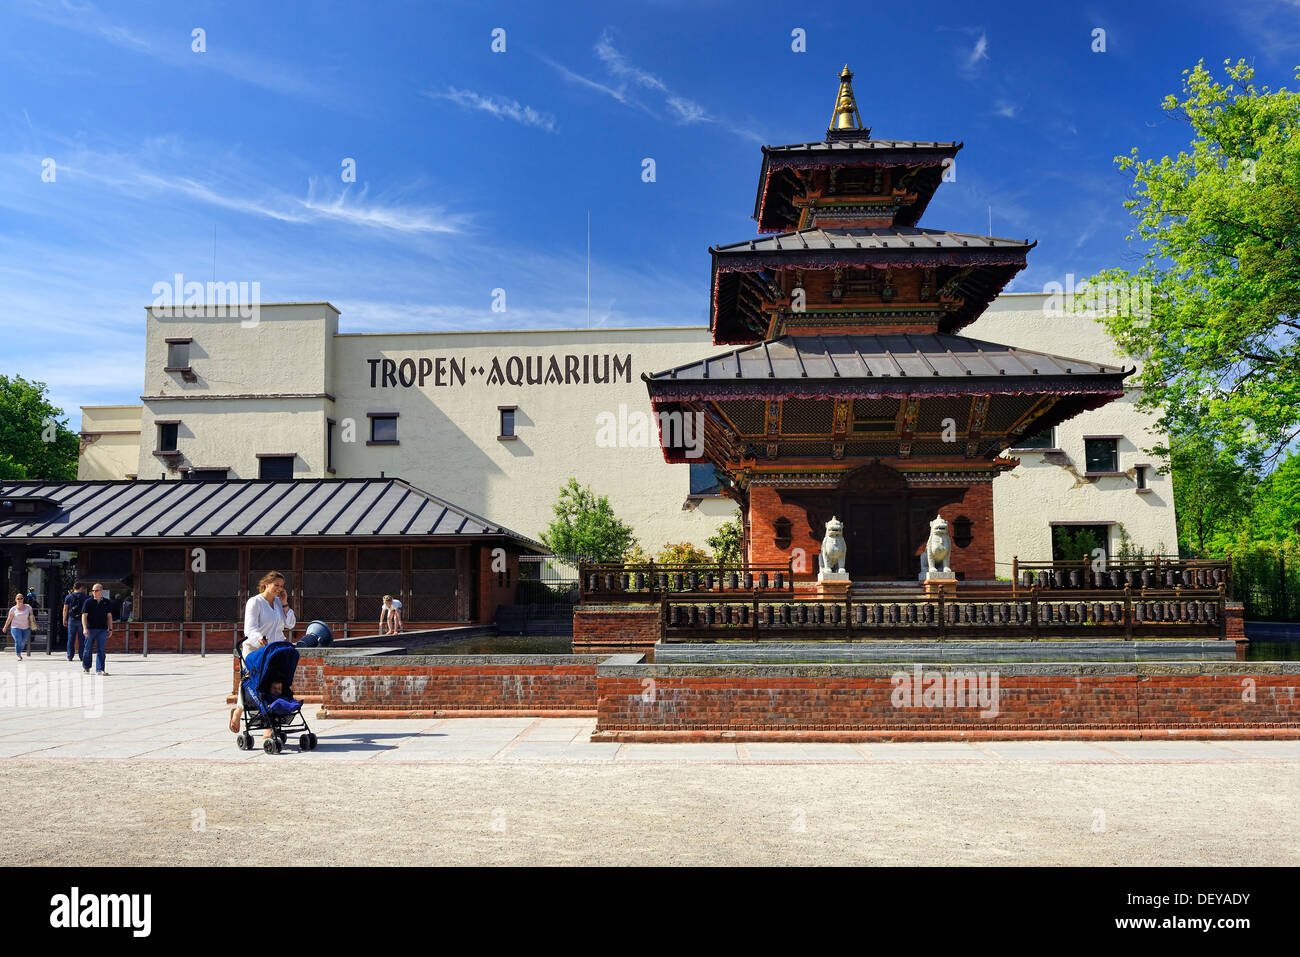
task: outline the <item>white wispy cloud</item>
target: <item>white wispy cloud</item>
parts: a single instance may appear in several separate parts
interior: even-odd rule
[[[202,53],[192,50],[190,33],[167,36],[147,33],[139,29],[114,22],[91,2],[74,3],[69,0],[23,0],[17,7],[18,12],[51,25],[103,40],[121,49],[146,55],[151,59],[172,68],[207,70],[286,96],[311,100],[337,107],[357,108],[345,92],[299,72],[280,69],[268,57],[245,54],[229,45],[211,44]]]
[[[1019,105],[1010,102],[1006,100],[998,100],[995,105],[994,113],[999,116],[1010,119],[1014,119],[1017,115],[1020,109]]]
[[[447,100],[467,109],[485,112],[501,120],[508,119],[521,124],[539,128],[552,133],[556,131],[556,118],[551,114],[539,111],[510,98],[479,94],[473,91],[449,87],[447,91],[440,93],[426,91],[422,94],[431,99]]]
[[[966,70],[972,70],[983,60],[988,60],[988,40],[986,34],[981,33],[976,40],[971,50],[967,56],[964,66]]]
[[[605,30],[592,48],[607,76],[607,83],[594,80],[544,56],[540,58],[569,81],[604,94],[624,105],[657,116],[655,111],[633,93],[637,92],[646,93],[662,101],[662,107],[672,119],[683,125],[706,124],[717,125],[745,138],[758,142],[765,142],[763,135],[755,131],[724,121],[711,113],[704,105],[672,89],[664,79],[634,63],[614,45],[612,34]]]
[[[145,152],[151,154],[147,166],[143,155],[79,150],[58,165],[58,176],[65,182],[89,181],[104,186],[130,201],[144,195],[172,195],[211,207],[284,223],[307,225],[328,222],[400,234],[429,234],[462,232],[470,218],[435,206],[371,198],[366,185],[342,184],[334,192],[316,178],[308,178],[305,195],[296,195],[271,185],[259,185],[251,170],[241,169],[237,174],[217,163],[197,175],[172,173],[159,169],[160,140],[145,144]],[[27,170],[41,168],[39,155],[0,154],[0,169]],[[0,207],[24,200],[23,194],[0,191]]]

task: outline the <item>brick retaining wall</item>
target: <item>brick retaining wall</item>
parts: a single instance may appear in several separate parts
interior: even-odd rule
[[[608,665],[600,669],[596,740],[822,740],[956,739],[986,737],[1300,737],[1300,663],[1189,662],[1178,664],[1003,664],[855,665],[791,666]],[[969,698],[964,708],[955,700],[913,699],[906,693],[919,683],[921,689],[950,686],[957,675],[982,673],[989,693],[997,676],[996,709]]]
[[[573,649],[575,653],[605,651],[612,653],[618,652],[641,651],[651,652],[661,636],[661,605],[656,602],[641,604],[592,604],[575,606],[573,617]]]
[[[596,671],[601,655],[476,655],[472,656],[391,656],[366,661],[328,656],[322,659],[322,705],[320,718],[496,716],[500,715],[595,716]]]

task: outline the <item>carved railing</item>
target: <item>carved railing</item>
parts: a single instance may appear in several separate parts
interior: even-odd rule
[[[1222,586],[1230,599],[1233,595],[1231,561],[1197,560],[1153,556],[1145,559],[1111,559],[1097,560],[1087,557],[1079,559],[1049,562],[1024,562],[1015,557],[1012,562],[1012,592],[1017,593],[1034,587],[1045,590],[1120,590],[1127,587],[1135,591],[1141,589],[1215,589]]]
[[[729,593],[793,594],[793,563],[768,563],[744,565],[660,564],[651,562],[644,564],[601,563],[581,563],[579,567],[580,599],[583,603],[599,602],[660,601],[667,595]]]
[[[925,597],[915,593],[851,595],[837,601],[810,596],[775,599],[770,595],[674,595],[663,597],[661,609],[664,641],[851,641],[881,639],[985,640],[992,639],[1071,639],[1226,638],[1226,598],[1223,588],[1134,591],[1128,589],[1048,594],[1035,589],[981,594],[977,597]]]

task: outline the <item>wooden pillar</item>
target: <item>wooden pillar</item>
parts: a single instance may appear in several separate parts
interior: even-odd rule
[[[358,558],[356,545],[346,547],[347,559],[346,611],[346,621],[357,622],[357,603],[356,599],[357,587],[357,576]]]
[[[249,597],[249,584],[248,580],[251,572],[251,547],[239,547],[238,568],[238,574],[239,580],[237,585],[238,605],[240,609],[244,608]]]
[[[303,591],[304,549],[300,546],[293,546],[291,550],[292,554],[291,562],[292,566],[291,570],[293,585],[291,592],[291,607],[295,609],[302,608],[304,604],[303,599]]]
[[[400,599],[406,607],[411,606],[412,550],[410,545],[404,544],[398,546],[401,558],[401,572]]]
[[[143,561],[143,547],[136,546],[131,549],[132,555],[132,572],[133,614],[137,618],[141,617],[141,612]],[[76,580],[82,579],[79,568]]]
[[[195,577],[193,555],[195,549],[186,545],[183,550],[184,572],[184,587],[182,620],[188,622],[194,620],[194,605]]]
[[[461,545],[456,547],[457,597],[457,618],[463,621],[472,620],[475,603],[477,575],[471,564],[469,547]]]

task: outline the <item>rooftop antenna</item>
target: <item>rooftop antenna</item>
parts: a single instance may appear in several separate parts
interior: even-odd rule
[[[591,253],[590,230],[590,212],[588,209],[587,214],[587,310],[588,328],[591,329]]]
[[[988,236],[992,237],[993,235],[992,227],[991,210],[991,203],[988,207]]]

